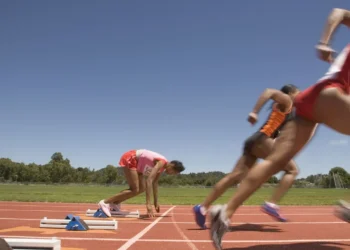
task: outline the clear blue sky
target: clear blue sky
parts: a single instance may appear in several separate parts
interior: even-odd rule
[[[245,120],[259,95],[266,87],[279,88],[286,83],[293,83],[304,89],[315,82],[327,70],[328,65],[316,59],[314,47],[318,41],[328,13],[334,7],[350,8],[348,1],[279,1],[275,0],[263,1],[212,1],[204,0],[94,1],[90,0],[62,1],[38,1],[2,1],[0,11],[0,79],[1,87],[0,110],[0,157],[7,157],[20,162],[46,164],[54,152],[62,152],[71,162],[74,167],[89,167],[98,169],[110,164],[117,165],[121,154],[130,149],[145,148],[164,154],[168,159],[178,159],[184,162],[187,172],[211,171],[216,170],[229,172],[241,153],[243,141],[257,129],[266,120],[268,105],[264,108],[258,125],[253,127]],[[349,151],[348,138],[322,126],[313,141],[296,159],[303,177],[312,173],[327,173],[331,167],[339,165],[348,169]],[[334,48],[339,51],[350,39],[349,31],[342,27],[335,38]]]

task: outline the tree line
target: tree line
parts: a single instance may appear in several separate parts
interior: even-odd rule
[[[126,183],[124,176],[123,169],[112,165],[108,165],[104,168],[97,170],[84,167],[75,168],[71,166],[69,159],[65,159],[61,153],[57,152],[52,155],[51,159],[47,164],[41,165],[33,163],[27,164],[15,162],[8,158],[0,158],[0,182],[38,183],[55,184],[65,184],[70,183],[91,184],[118,185],[122,185]],[[203,186],[210,187],[216,184],[222,178],[227,174],[219,171],[206,172],[183,174],[176,176],[168,176],[164,173],[159,180],[159,184],[165,186]],[[313,187],[332,188],[336,187],[336,182],[333,177],[335,174],[340,177],[341,183],[346,187],[350,186],[350,174],[344,169],[340,167],[330,169],[329,174],[323,174],[311,175],[305,178],[296,179],[294,187]],[[267,181],[267,184],[277,184],[279,181],[275,175]]]

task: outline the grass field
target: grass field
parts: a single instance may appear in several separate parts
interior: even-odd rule
[[[8,185],[0,185],[0,201],[24,201],[54,202],[95,203],[104,198],[106,198],[126,188],[121,186],[116,187],[98,186],[62,185],[23,185],[12,184]],[[342,189],[322,189],[292,188],[282,201],[280,205],[332,205],[339,199],[350,197],[350,190]],[[159,204],[186,205],[193,205],[201,202],[211,190],[211,188],[165,188],[159,187]],[[244,205],[259,205],[272,194],[273,188],[262,188],[247,201]],[[218,199],[216,203],[226,203],[227,201],[236,190],[232,188],[227,191],[223,196]],[[143,194],[124,203],[135,204],[145,204],[145,195]]]

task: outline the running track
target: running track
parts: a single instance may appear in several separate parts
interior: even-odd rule
[[[46,238],[59,237],[62,241],[62,250],[115,250],[136,249],[145,250],[158,249],[205,250],[213,249],[209,236],[209,230],[199,230],[194,222],[191,206],[174,206],[166,205],[162,206],[159,216],[153,219],[117,218],[118,224],[118,230],[92,230],[85,232],[70,232],[63,229],[45,229],[39,227],[40,221],[44,216],[53,219],[62,219],[68,214],[72,213],[83,218],[87,209],[96,209],[96,204],[39,203],[0,202],[0,237],[7,237]],[[333,207],[305,207],[282,207],[282,211],[291,221],[287,223],[278,223],[259,211],[259,207],[253,206],[246,206],[240,208],[233,218],[232,232],[227,233],[223,240],[223,249],[245,249],[260,250],[264,249],[275,250],[279,249],[308,250],[329,250],[350,249],[350,225],[341,221],[333,216]],[[144,205],[124,205],[123,210],[139,210],[143,215],[144,211]]]

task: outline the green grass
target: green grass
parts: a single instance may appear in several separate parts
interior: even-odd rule
[[[0,201],[47,202],[63,202],[86,203],[95,203],[104,198],[106,198],[128,187],[87,186],[73,185],[21,185],[12,184],[8,185],[0,185]],[[350,191],[343,189],[320,189],[292,188],[281,202],[281,205],[333,205],[338,199],[342,199],[350,196]],[[206,196],[211,190],[211,188],[171,188],[159,187],[159,204],[186,205],[192,205],[202,202]],[[273,188],[262,188],[246,201],[245,205],[259,205],[272,194]],[[226,203],[237,189],[229,189],[225,194],[216,201],[216,203]],[[135,204],[145,204],[145,195],[143,194],[124,203]]]

